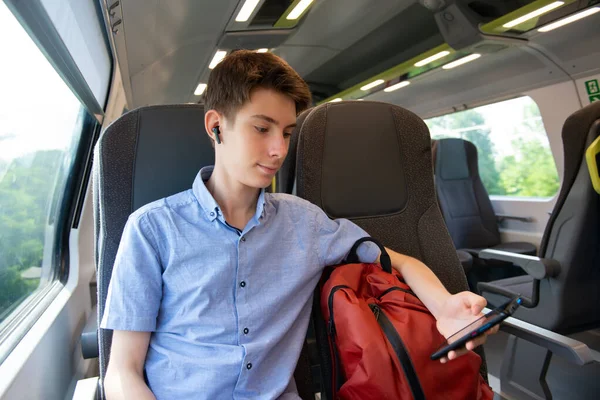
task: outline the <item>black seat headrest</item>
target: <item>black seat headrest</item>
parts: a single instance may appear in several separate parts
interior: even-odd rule
[[[477,154],[477,150],[474,144],[468,141],[456,138],[437,139],[435,157],[436,161],[435,168],[435,172],[438,177],[443,180],[452,180],[467,179],[478,175]]]

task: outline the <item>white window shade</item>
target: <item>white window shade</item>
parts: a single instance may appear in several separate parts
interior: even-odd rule
[[[111,68],[111,58],[103,34],[104,27],[95,7],[94,0],[40,0],[55,27],[100,106],[104,107],[108,92]]]

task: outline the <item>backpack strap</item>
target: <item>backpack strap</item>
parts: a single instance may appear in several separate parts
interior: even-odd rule
[[[382,267],[385,272],[392,273],[391,260],[384,246],[377,240],[371,237],[363,237],[355,242],[350,251],[345,261],[347,263],[358,263],[360,262],[357,254],[357,250],[360,245],[365,242],[371,242],[377,245],[381,252],[380,257],[380,262]]]

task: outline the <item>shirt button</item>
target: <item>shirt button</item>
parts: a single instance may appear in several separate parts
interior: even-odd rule
[[[246,238],[245,237],[241,237],[241,241],[244,242],[246,241]]]
[[[240,284],[240,285],[242,288],[246,286],[246,282],[245,281],[241,281]]]
[[[210,216],[214,216],[215,214],[216,213],[212,212],[211,211]]]
[[[252,367],[252,364],[250,363],[249,362],[246,366],[246,367],[249,371]]]
[[[245,332],[243,333],[247,335],[249,333],[249,329],[247,328],[245,328],[243,332]]]

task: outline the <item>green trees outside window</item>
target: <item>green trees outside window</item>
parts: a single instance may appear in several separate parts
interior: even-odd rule
[[[556,167],[537,105],[528,97],[519,98],[429,119],[425,121],[429,128],[432,139],[453,138],[460,138],[470,141],[477,147],[479,172],[483,183],[489,195],[547,198],[556,195],[560,185]]]

